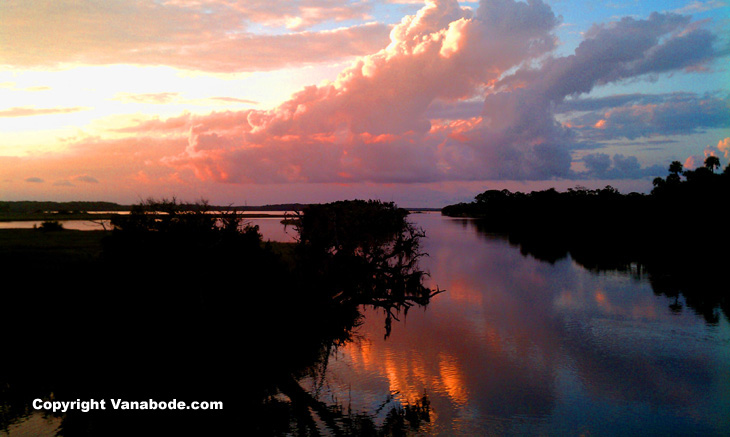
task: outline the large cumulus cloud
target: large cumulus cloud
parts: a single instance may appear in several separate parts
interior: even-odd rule
[[[610,24],[593,26],[572,55],[560,57],[551,54],[557,43],[554,32],[561,21],[543,1],[483,0],[476,12],[463,8],[454,0],[429,1],[416,15],[406,17],[390,31],[390,43],[380,51],[361,58],[332,82],[305,88],[271,111],[251,110],[238,113],[219,113],[189,119],[188,145],[184,153],[165,159],[170,166],[192,169],[202,179],[235,182],[423,182],[443,180],[482,180],[491,179],[540,180],[576,176],[571,170],[573,151],[581,146],[583,132],[555,119],[568,98],[589,93],[594,87],[673,71],[694,69],[722,54],[715,48],[715,36],[683,15],[654,13],[646,19],[625,18]],[[615,156],[612,163],[625,174],[638,174],[636,158]],[[597,173],[607,173],[606,157],[597,156],[587,165]],[[620,120],[618,111],[611,118]]]

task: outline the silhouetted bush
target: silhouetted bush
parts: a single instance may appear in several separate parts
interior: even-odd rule
[[[60,231],[64,229],[62,224],[60,222],[53,220],[55,221],[43,221],[40,226],[39,229],[46,232],[51,231]]]

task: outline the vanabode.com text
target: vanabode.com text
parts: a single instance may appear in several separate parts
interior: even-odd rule
[[[92,410],[105,410],[110,403],[112,409],[117,410],[223,410],[223,402],[219,401],[195,401],[188,403],[184,401],[179,401],[174,399],[170,401],[157,401],[153,400],[139,401],[128,401],[120,399],[111,399],[109,403],[105,399],[99,400],[94,399],[83,401],[79,400],[73,401],[45,401],[41,399],[35,399],[32,404],[33,408],[37,410],[44,410],[56,412],[66,412],[70,410],[79,410],[83,412],[88,412]]]

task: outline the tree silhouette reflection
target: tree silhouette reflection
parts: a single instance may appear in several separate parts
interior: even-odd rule
[[[617,271],[638,278],[647,278],[656,295],[675,298],[668,306],[669,310],[675,313],[681,312],[684,307],[678,300],[682,297],[686,306],[710,324],[717,324],[722,315],[730,321],[730,303],[722,277],[711,273],[721,271],[717,254],[707,248],[687,251],[676,251],[667,246],[665,241],[647,245],[616,236],[607,237],[603,234],[583,234],[578,238],[574,238],[569,234],[557,232],[550,236],[520,232],[499,234],[492,232],[488,224],[480,220],[473,220],[475,231],[484,237],[504,239],[519,249],[521,254],[552,264],[569,257],[579,265],[593,272]]]
[[[472,202],[450,205],[441,209],[445,216],[476,218],[476,226],[483,235],[504,234],[513,245],[519,246],[522,253],[552,263],[569,256],[580,265],[594,271],[615,270],[648,275],[656,294],[672,297],[683,295],[688,306],[709,323],[718,323],[720,313],[730,317],[730,296],[720,278],[725,268],[724,251],[730,241],[730,233],[708,229],[708,224],[718,222],[720,211],[707,207],[730,195],[730,164],[719,174],[719,159],[710,155],[703,166],[694,170],[685,170],[679,161],[670,163],[667,178],[655,178],[650,196],[637,193],[621,194],[611,186],[596,190],[579,187],[560,193],[554,189],[525,193],[491,190],[478,194]],[[671,310],[679,311],[679,303],[674,303]]]
[[[103,258],[53,269],[53,275],[37,278],[30,293],[2,297],[16,313],[9,324],[6,347],[18,360],[3,372],[0,402],[3,411],[0,430],[32,412],[33,399],[83,400],[98,399],[205,401],[223,401],[224,410],[114,411],[109,406],[103,411],[57,413],[62,419],[60,430],[64,436],[161,434],[168,435],[243,433],[247,435],[316,434],[322,425],[333,434],[391,434],[415,428],[428,419],[428,398],[392,408],[383,424],[376,424],[373,415],[350,412],[341,405],[323,402],[302,388],[299,382],[304,376],[323,375],[332,352],[350,341],[362,319],[363,304],[386,311],[386,336],[392,322],[414,305],[424,306],[437,293],[422,284],[425,273],[418,269],[419,241],[425,235],[406,220],[407,213],[391,203],[352,201],[309,207],[295,218],[300,237],[295,250],[263,242],[257,229],[235,216],[213,217],[205,204],[183,205],[174,200],[143,202],[128,217],[119,217],[105,244]],[[34,266],[16,266],[21,277],[34,278]]]

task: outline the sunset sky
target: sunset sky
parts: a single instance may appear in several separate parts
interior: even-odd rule
[[[478,2],[395,0],[302,0],[298,1],[226,0],[3,0],[0,4],[0,200],[104,200],[131,204],[148,197],[172,197],[229,205],[327,201],[356,198],[377,198],[408,207],[437,207],[470,199],[486,189],[529,190],[612,185],[622,191],[649,192],[653,177],[666,176],[668,164],[676,159],[693,169],[712,153],[726,166],[730,151],[730,1],[718,0],[527,0],[484,0]]]

